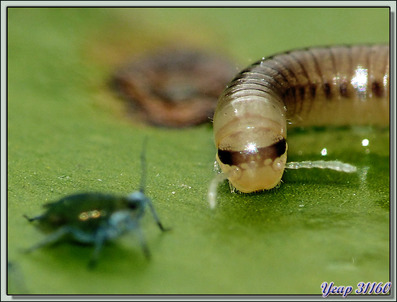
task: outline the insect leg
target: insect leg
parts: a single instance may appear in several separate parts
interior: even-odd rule
[[[61,228],[47,236],[44,240],[33,246],[25,250],[26,253],[29,253],[37,249],[53,243],[54,243],[59,240],[64,236],[70,233],[71,231],[72,230],[68,227],[63,227]]]
[[[91,270],[92,269],[96,267],[100,252],[106,239],[106,231],[102,229],[99,229],[95,237],[95,243],[94,241],[95,246],[94,251],[88,264],[88,266]]]
[[[134,230],[135,229],[139,239],[143,252],[146,258],[149,259],[151,258],[151,254],[146,242],[145,238],[141,229],[139,225],[140,224],[138,224],[134,226]]]
[[[146,199],[153,216],[153,217],[161,231],[165,231],[169,230],[168,228],[164,228],[164,227],[161,222],[158,216],[150,199],[148,198]]]
[[[44,216],[45,215],[41,215],[30,218],[26,215],[23,215],[24,219],[25,218],[30,222],[37,220],[39,220],[43,218]]]

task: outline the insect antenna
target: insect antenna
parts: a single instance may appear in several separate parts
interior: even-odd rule
[[[146,151],[147,141],[147,137],[145,137],[143,143],[143,145],[141,155],[140,157],[141,161],[141,169],[142,173],[140,186],[139,191],[142,193],[144,193],[144,191],[146,183],[147,168],[146,161]]]
[[[146,155],[147,137],[144,138],[141,156],[141,165],[142,173],[141,182],[139,190],[142,194],[144,194],[144,190],[146,183],[147,172]],[[167,231],[171,229],[169,229],[164,227],[161,222],[155,210],[150,198],[146,197],[145,196],[145,201],[148,205],[157,224],[161,230],[162,231]],[[146,247],[143,245],[144,250],[145,254],[149,257],[149,253],[145,251]]]

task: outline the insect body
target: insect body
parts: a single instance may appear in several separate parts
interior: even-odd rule
[[[228,178],[232,186],[239,191],[246,193],[269,189],[279,184],[287,162],[287,124],[294,126],[355,125],[369,124],[388,125],[389,87],[389,49],[387,45],[374,45],[372,46],[339,46],[324,48],[312,48],[293,51],[262,59],[239,73],[230,83],[219,98],[213,121],[214,138],[217,151],[216,158],[224,174],[217,176],[211,184],[209,192],[210,203],[213,207],[217,183],[223,179]],[[353,166],[334,161],[328,164],[323,162],[312,165],[305,164],[299,167],[322,167],[351,172],[355,170]],[[300,165],[294,163],[286,168],[296,168]]]
[[[47,210],[44,214],[31,218],[25,217],[30,221],[38,220],[40,229],[50,233],[43,241],[27,250],[32,251],[43,246],[56,242],[64,238],[68,238],[80,243],[93,244],[95,247],[93,255],[89,264],[93,267],[96,263],[101,249],[105,242],[116,238],[129,231],[136,231],[139,237],[145,255],[149,258],[150,254],[139,225],[144,213],[146,205],[149,207],[158,226],[162,231],[166,230],[161,223],[158,217],[151,201],[144,193],[143,185],[140,190],[132,193],[127,196],[117,196],[109,194],[97,193],[84,193],[67,196],[55,202],[44,205]],[[144,158],[142,152],[142,166],[145,167]]]

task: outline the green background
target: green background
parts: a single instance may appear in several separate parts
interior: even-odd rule
[[[321,45],[389,42],[389,9],[269,8],[8,8],[8,15],[8,289],[10,294],[319,294],[324,281],[356,287],[359,281],[389,282],[389,130],[368,128],[310,129],[292,131],[289,137],[289,161],[322,159],[321,150],[327,148],[327,160],[337,159],[357,165],[359,171],[354,174],[312,170],[286,171],[280,188],[257,194],[231,194],[226,182],[218,188],[218,207],[211,212],[206,201],[207,187],[213,176],[214,148],[211,124],[182,130],[156,128],[130,118],[123,103],[109,90],[107,82],[116,68],[135,55],[164,46],[186,45],[216,52],[236,62],[236,71],[265,56],[295,48]],[[139,157],[143,139],[148,136],[148,170],[147,193],[152,199],[164,225],[173,229],[162,235],[147,212],[142,225],[153,256],[150,262],[145,259],[134,234],[129,234],[104,248],[97,268],[91,272],[86,267],[93,248],[72,244],[61,244],[26,254],[21,251],[43,239],[44,235],[26,221],[21,215],[33,216],[42,212],[42,205],[71,193],[93,191],[126,194],[138,188],[141,174]],[[361,141],[369,138],[369,147],[362,147]]]

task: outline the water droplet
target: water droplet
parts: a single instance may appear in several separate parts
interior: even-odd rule
[[[363,147],[364,146],[368,146],[369,144],[369,140],[367,139],[363,139],[361,143]]]

